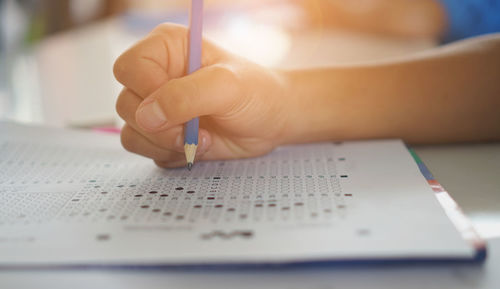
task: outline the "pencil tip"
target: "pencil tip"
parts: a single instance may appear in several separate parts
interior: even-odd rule
[[[193,164],[194,163],[188,162],[187,164],[187,168],[190,172],[191,171]]]

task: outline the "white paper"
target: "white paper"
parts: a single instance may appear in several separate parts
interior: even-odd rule
[[[184,168],[169,170],[158,168],[149,160],[126,152],[120,147],[118,137],[86,132],[28,127],[4,123],[0,127],[0,265],[158,265],[249,263],[281,263],[335,260],[386,259],[471,258],[475,251],[462,238],[446,216],[402,141],[394,140],[311,144],[283,147],[266,156],[243,160],[197,163],[190,173]]]

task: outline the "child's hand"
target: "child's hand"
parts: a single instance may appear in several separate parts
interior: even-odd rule
[[[237,57],[206,41],[203,44],[202,68],[190,75],[186,75],[187,68],[188,30],[178,25],[164,24],[156,28],[144,39],[120,56],[114,66],[114,74],[117,80],[125,86],[118,99],[116,107],[118,113],[126,122],[121,134],[122,144],[129,151],[154,159],[159,166],[168,167],[182,166],[186,163],[183,148],[183,124],[194,117],[200,117],[199,141],[196,159],[201,160],[226,159],[250,157],[265,154],[278,145],[286,132],[290,102],[287,98],[285,79],[281,74]]]

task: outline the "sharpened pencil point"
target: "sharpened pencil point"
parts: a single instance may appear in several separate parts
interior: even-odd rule
[[[197,145],[195,144],[185,144],[184,148],[186,157],[187,167],[190,171],[192,167],[193,166],[196,153]]]

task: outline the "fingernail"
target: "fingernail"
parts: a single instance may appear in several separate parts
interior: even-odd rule
[[[200,147],[198,148],[200,149],[199,152],[201,153],[205,153],[208,149],[209,146],[207,136],[204,135],[201,137],[201,141],[199,143]]]
[[[155,129],[160,127],[165,124],[167,120],[158,102],[154,101],[143,106],[138,112],[136,118],[137,123],[145,128],[150,129]]]

